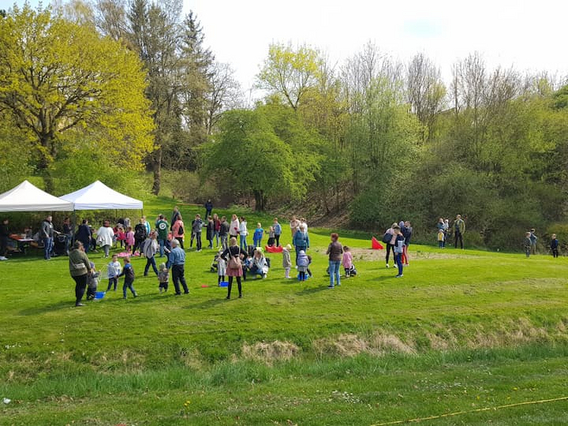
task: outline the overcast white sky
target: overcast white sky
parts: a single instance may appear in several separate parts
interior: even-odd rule
[[[307,44],[325,51],[329,58],[338,63],[360,51],[365,43],[371,41],[383,51],[405,62],[416,52],[423,52],[439,65],[445,78],[450,78],[452,63],[476,51],[482,54],[489,65],[513,66],[517,69],[535,71],[545,70],[564,76],[568,75],[567,35],[566,18],[568,10],[568,1],[564,0],[456,0],[407,0],[403,2],[374,0],[184,0],[184,12],[195,11],[203,27],[207,44],[220,62],[230,63],[245,91],[250,88],[272,42]],[[0,8],[10,8],[14,0],[0,0]],[[20,5],[24,0],[15,0]]]

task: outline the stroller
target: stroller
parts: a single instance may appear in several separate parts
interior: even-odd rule
[[[57,235],[54,239],[54,243],[53,252],[55,255],[60,256],[67,254],[66,240],[66,236],[64,235]]]

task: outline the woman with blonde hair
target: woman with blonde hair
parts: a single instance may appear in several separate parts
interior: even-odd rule
[[[246,253],[241,250],[237,243],[237,237],[231,237],[228,248],[221,254],[221,258],[226,261],[227,267],[226,271],[228,278],[228,293],[226,299],[230,299],[232,287],[233,278],[236,277],[239,293],[239,298],[242,298],[242,284],[241,280],[243,275],[243,268],[242,264],[243,260],[246,256]]]

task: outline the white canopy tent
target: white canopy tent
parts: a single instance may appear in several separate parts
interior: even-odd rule
[[[73,203],[56,197],[47,193],[33,185],[29,181],[25,180],[21,184],[10,190],[0,195],[0,211],[5,212],[23,212],[46,211],[73,211]]]
[[[90,185],[71,193],[60,197],[60,199],[71,203],[75,207],[70,210],[109,210],[113,209],[120,210],[134,210],[143,209],[143,202],[122,194],[110,188],[98,180]]]

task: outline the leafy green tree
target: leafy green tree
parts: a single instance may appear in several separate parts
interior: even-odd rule
[[[279,104],[276,111],[262,107],[254,111],[244,110],[235,110],[226,112],[220,122],[220,131],[204,149],[204,167],[203,172],[207,175],[214,175],[218,181],[229,182],[232,189],[241,194],[254,196],[256,209],[260,211],[265,209],[270,198],[277,196],[287,196],[297,200],[306,194],[308,181],[318,167],[313,155],[309,156],[309,143],[299,151],[294,151],[304,139],[305,133],[301,127],[294,126],[295,114],[287,115]],[[288,118],[284,121],[277,118]]]
[[[98,143],[96,148],[108,150],[116,154],[117,161],[126,167],[140,168],[142,158],[154,148],[150,132],[154,129],[149,114],[149,106],[144,97],[144,76],[138,59],[120,44],[100,36],[89,27],[80,26],[52,14],[49,9],[32,10],[28,4],[21,9],[16,6],[6,18],[0,21],[0,106],[17,126],[33,135],[33,146],[37,159],[35,165],[44,177],[47,190],[53,190],[50,169],[57,157],[63,134],[73,128],[101,128],[104,139]]]
[[[301,103],[309,88],[316,85],[321,62],[320,55],[318,51],[307,46],[301,46],[295,49],[290,45],[276,44],[272,44],[269,48],[268,56],[257,78],[259,87],[268,91],[272,94],[280,94],[295,111]]]

